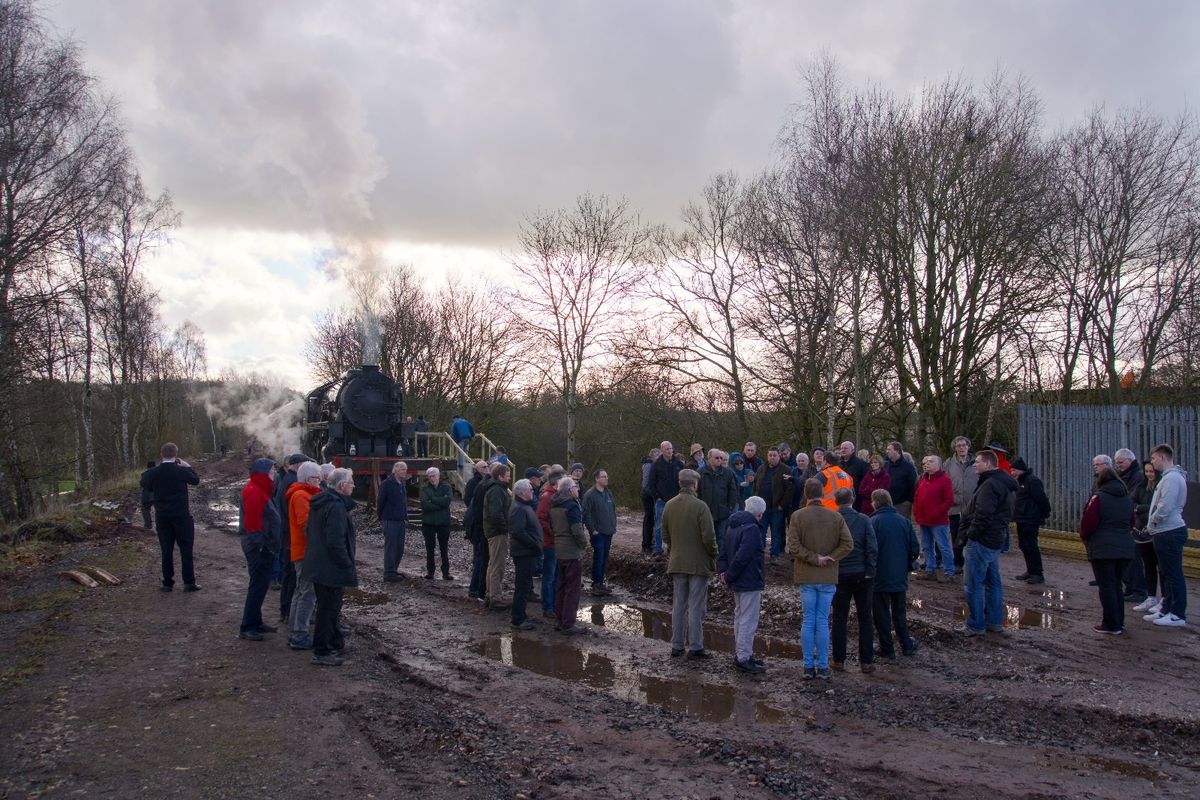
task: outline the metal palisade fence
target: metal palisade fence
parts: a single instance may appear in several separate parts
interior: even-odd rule
[[[1147,460],[1152,447],[1165,441],[1176,450],[1176,462],[1186,470],[1189,482],[1197,479],[1196,469],[1200,464],[1200,407],[1078,406],[1021,404],[1018,408],[1018,453],[1044,482],[1053,510],[1045,527],[1069,531],[1076,531],[1082,510],[1090,495],[1093,478],[1092,457],[1101,453],[1111,455],[1124,446],[1133,450],[1141,461]]]

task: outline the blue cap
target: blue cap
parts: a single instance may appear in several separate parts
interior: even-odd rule
[[[274,462],[268,458],[260,458],[251,463],[249,470],[253,475],[254,473],[269,474],[274,467]]]

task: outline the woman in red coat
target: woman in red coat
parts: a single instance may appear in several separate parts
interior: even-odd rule
[[[913,508],[913,518],[919,526],[925,565],[924,577],[931,580],[936,578],[948,583],[956,574],[952,545],[949,538],[949,511],[954,502],[954,494],[952,482],[947,472],[943,470],[940,457],[928,454],[922,461],[923,473],[917,483]],[[938,557],[935,547],[940,552],[943,575],[939,578],[937,573]]]
[[[871,499],[872,492],[879,489],[890,489],[891,480],[890,475],[884,467],[882,455],[872,454],[869,459],[869,471],[863,476],[857,491],[856,507],[859,512],[869,516],[875,512]]]

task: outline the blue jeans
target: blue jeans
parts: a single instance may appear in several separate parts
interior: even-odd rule
[[[784,521],[786,516],[786,512],[782,510],[770,510],[763,514],[771,531],[771,556],[778,556],[782,553],[785,544],[784,537]],[[764,532],[764,550],[765,548],[765,530]]]
[[[801,598],[803,615],[801,631],[801,641],[805,668],[817,667],[823,669],[828,668],[830,643],[830,609],[837,586],[833,584],[800,584],[799,589]]]
[[[718,553],[718,565],[724,553],[725,542],[724,541],[730,519],[727,518],[723,520],[715,523],[715,530],[716,542]]]
[[[654,552],[660,555],[663,551],[663,545],[661,528],[662,526],[662,515],[666,500],[655,500],[654,546]]]
[[[966,625],[973,630],[982,631],[988,628],[1001,629],[1004,623],[1005,609],[999,567],[1000,550],[988,548],[975,541],[969,541],[964,548],[965,566],[965,579],[964,590],[968,611]]]
[[[257,547],[244,551],[249,575],[249,581],[240,628],[241,633],[256,630],[263,624],[262,606],[269,588],[271,569],[275,557],[267,548]]]
[[[604,584],[604,577],[612,540],[612,535],[600,534],[593,534],[590,539],[593,550],[591,580],[593,588]]]
[[[1181,618],[1186,618],[1187,596],[1187,589],[1182,562],[1183,550],[1187,537],[1187,527],[1154,534],[1152,541],[1154,551],[1158,559],[1162,580],[1162,613],[1170,613]]]
[[[543,611],[554,612],[555,608],[555,599],[557,584],[557,562],[554,547],[543,547],[543,563],[541,581],[541,600]]]
[[[949,536],[949,524],[932,526],[920,525],[921,545],[925,560],[925,568],[927,572],[934,573],[940,560],[947,577],[955,575],[955,569],[953,549]]]

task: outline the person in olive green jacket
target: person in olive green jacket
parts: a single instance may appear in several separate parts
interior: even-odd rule
[[[804,679],[820,678],[829,679],[830,609],[838,580],[838,561],[853,550],[853,540],[845,519],[837,512],[829,510],[820,504],[823,488],[819,480],[809,478],[804,485],[805,505],[792,514],[787,531],[787,553],[794,559],[793,583],[799,586],[803,611],[801,638],[805,670]]]
[[[708,583],[716,568],[717,549],[714,523],[709,506],[696,495],[700,475],[692,469],[683,469],[678,475],[679,493],[664,505],[662,520],[662,537],[668,552],[668,572],[673,578],[672,657],[683,656],[686,642],[688,658],[708,658],[703,643],[703,620],[706,608]]]
[[[441,481],[441,474],[438,467],[429,467],[426,472],[427,481],[420,491],[420,504],[422,512],[422,531],[425,543],[427,556],[426,579],[434,578],[435,556],[435,542],[440,550],[442,580],[452,580],[449,570],[448,545],[450,526],[450,514],[449,509],[452,498],[452,492],[449,485]]]
[[[484,490],[482,509],[483,534],[486,538],[489,556],[486,580],[486,594],[485,607],[498,610],[510,608],[503,598],[503,580],[509,548],[508,539],[509,515],[512,499],[509,489],[511,469],[508,465],[496,463],[491,466],[492,483]]]

